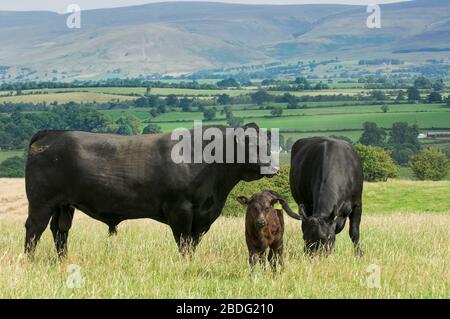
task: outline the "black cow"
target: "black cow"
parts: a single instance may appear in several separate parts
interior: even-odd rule
[[[350,223],[349,233],[358,255],[363,255],[359,245],[359,231],[362,209],[363,174],[361,160],[351,144],[347,142],[330,138],[316,137],[298,140],[293,146],[291,156],[290,185],[293,197],[299,206],[301,215],[303,236],[305,243],[305,250],[309,253],[314,253],[321,247],[325,248],[325,251],[329,251],[334,247],[335,235],[341,232],[348,216]]]
[[[250,164],[248,151],[249,137],[241,141],[233,136],[233,142],[236,149],[239,143],[245,143],[247,149],[245,162],[240,164],[219,163],[205,164],[174,163],[171,156],[171,150],[178,141],[171,141],[171,134],[158,134],[127,137],[123,136],[72,131],[43,131],[32,137],[26,169],[26,190],[29,203],[29,213],[26,225],[25,251],[29,256],[34,252],[36,244],[51,219],[51,227],[58,255],[63,257],[67,252],[67,239],[75,208],[80,210],[91,217],[107,224],[111,233],[115,233],[116,227],[120,222],[130,219],[150,218],[169,225],[182,254],[192,251],[220,214],[230,191],[240,180],[251,181],[272,175],[261,175],[262,165],[274,170],[269,163],[263,163],[258,159],[257,163]],[[258,140],[258,147],[265,142],[270,151],[270,136]],[[225,141],[229,134],[224,127],[219,127]],[[242,128],[252,127],[259,130],[255,124],[248,124]]]

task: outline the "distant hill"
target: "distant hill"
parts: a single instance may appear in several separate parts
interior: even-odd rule
[[[82,11],[82,29],[70,29],[66,28],[66,16],[49,12],[0,12],[0,73],[9,68],[25,79],[78,79],[157,74],[182,74],[205,69],[312,58],[366,58],[396,56],[409,54],[433,56],[437,51],[420,49],[444,49],[450,46],[450,1],[440,0],[420,0],[382,6],[382,29],[370,29],[366,28],[366,7],[338,5],[298,5],[294,6],[242,5],[200,2],[161,3],[121,8]]]

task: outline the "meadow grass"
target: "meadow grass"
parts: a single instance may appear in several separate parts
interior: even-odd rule
[[[244,235],[244,218],[220,218],[204,237],[193,258],[189,260],[180,257],[168,227],[151,221],[124,222],[119,228],[118,237],[107,238],[107,227],[87,218],[80,218],[76,220],[70,234],[68,259],[60,263],[56,260],[51,234],[46,230],[38,248],[36,258],[32,263],[21,255],[23,236],[23,219],[0,219],[1,234],[0,239],[0,298],[7,298],[270,298],[449,298],[450,285],[449,276],[450,219],[448,215],[442,215],[410,213],[385,216],[364,216],[361,229],[362,237],[362,246],[366,254],[363,258],[354,257],[353,248],[346,229],[338,236],[335,252],[327,258],[319,257],[310,259],[303,254],[300,224],[291,220],[287,221],[285,237],[285,268],[275,276],[268,270],[257,269],[253,276],[249,270]],[[83,282],[80,288],[70,289],[66,283],[72,274],[68,265],[72,264],[79,265]],[[370,288],[370,265],[377,265],[381,270],[380,286]]]
[[[192,260],[180,257],[168,226],[149,220],[128,221],[120,224],[117,237],[107,237],[107,226],[78,212],[70,233],[68,258],[61,262],[57,261],[51,233],[46,230],[39,244],[34,262],[22,256],[25,212],[0,214],[0,298],[267,298],[450,298],[450,204],[448,200],[450,182],[415,182],[395,181],[385,183],[366,183],[361,231],[361,240],[365,255],[361,258],[354,256],[352,244],[348,235],[348,226],[337,236],[336,249],[331,256],[311,259],[303,254],[303,242],[299,222],[286,217],[285,250],[285,268],[275,275],[269,270],[256,269],[251,275],[247,262],[243,217],[219,218],[204,237]],[[74,274],[68,265],[80,265],[81,287],[71,289],[67,284]],[[373,287],[374,279],[373,267],[380,267],[380,285]]]

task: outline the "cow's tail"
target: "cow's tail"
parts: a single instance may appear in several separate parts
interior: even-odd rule
[[[286,201],[282,201],[281,204],[283,208],[283,209],[290,217],[295,219],[298,220],[304,220],[305,213],[304,215],[303,209],[301,206],[300,209],[302,212],[302,214],[298,214],[292,211],[292,210],[289,206]]]
[[[298,214],[292,211],[287,202],[283,196],[277,192],[270,190],[266,190],[278,199],[282,206],[284,211],[292,218],[299,220],[304,220],[306,217],[306,213],[305,215],[303,205],[300,205],[301,214]]]

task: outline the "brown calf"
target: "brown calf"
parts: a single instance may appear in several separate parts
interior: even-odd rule
[[[240,196],[236,198],[238,202],[247,207],[246,216],[246,241],[249,252],[249,262],[252,270],[258,261],[264,266],[266,260],[265,255],[266,249],[270,247],[268,259],[273,270],[276,270],[277,263],[283,265],[283,246],[284,220],[282,210],[275,208],[276,204],[287,205],[285,201],[281,195],[272,191],[264,191],[254,194],[250,199],[244,196]]]

